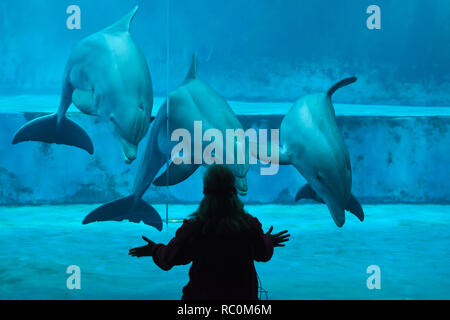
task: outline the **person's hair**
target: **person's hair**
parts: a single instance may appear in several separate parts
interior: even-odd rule
[[[207,233],[223,234],[242,231],[248,228],[248,224],[245,216],[244,205],[237,195],[235,187],[235,179],[231,170],[227,166],[214,164],[208,167],[203,177],[203,190],[204,196],[197,210],[190,216],[194,219],[201,221],[203,225],[202,232]]]

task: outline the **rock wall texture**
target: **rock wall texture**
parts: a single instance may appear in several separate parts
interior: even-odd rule
[[[107,127],[95,118],[76,113],[68,115],[86,130],[94,142],[95,152],[93,156],[78,148],[33,142],[29,142],[12,145],[11,140],[16,130],[26,121],[43,114],[31,113],[0,113],[0,204],[5,205],[71,203],[96,203],[109,201],[131,192],[139,161],[143,154],[146,138],[140,144],[140,157],[130,166],[123,162],[119,147]],[[364,203],[450,203],[450,117],[368,117],[346,116],[337,118],[350,153],[353,175],[353,193]],[[297,191],[305,182],[302,176],[291,166],[281,166],[277,175],[261,177],[259,165],[253,165],[248,174],[249,194],[242,199],[250,203],[292,203]],[[169,202],[173,203],[196,202],[202,198],[202,174],[205,170],[201,167],[195,174],[181,184],[169,188],[151,186],[145,195],[146,200],[155,203]],[[279,128],[282,116],[248,116],[239,116],[244,128]]]

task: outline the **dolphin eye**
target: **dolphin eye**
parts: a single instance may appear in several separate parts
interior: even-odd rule
[[[117,125],[117,123],[115,119],[115,117],[112,113],[110,116],[110,120],[113,124]]]
[[[144,105],[140,104],[139,107],[140,110],[144,111],[145,110]]]
[[[320,174],[316,174],[316,179],[320,182],[324,181],[323,180],[323,179]]]

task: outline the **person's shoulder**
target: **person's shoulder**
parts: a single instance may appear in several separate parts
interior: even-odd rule
[[[198,219],[194,217],[192,218],[187,218],[183,219],[183,224],[190,224],[197,223],[198,221]]]
[[[183,222],[182,227],[189,228],[195,228],[200,226],[201,225],[201,221],[200,223],[199,219],[193,218],[187,218],[183,220]]]
[[[253,216],[248,213],[246,213],[245,216],[247,222],[251,228],[261,228],[262,226],[260,222],[257,218]]]
[[[199,227],[199,221],[196,219],[184,219],[182,225],[178,228],[176,232],[176,236],[186,236],[192,233],[196,233],[196,232]]]

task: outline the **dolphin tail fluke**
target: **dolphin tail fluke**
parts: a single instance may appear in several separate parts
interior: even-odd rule
[[[352,213],[361,221],[365,220],[364,219],[364,213],[362,208],[360,204],[353,194],[351,194],[349,201],[347,205],[346,210]]]
[[[73,121],[64,116],[63,115],[59,123],[56,114],[40,117],[27,123],[18,130],[13,139],[12,143],[15,144],[25,141],[37,141],[51,143],[70,145],[86,150],[88,153],[93,154],[93,145],[91,139],[85,131]]]
[[[340,81],[334,85],[328,90],[327,95],[330,97],[339,89],[342,87],[346,86],[355,82],[356,82],[357,78],[355,77],[350,77]]]
[[[134,195],[131,195],[124,198],[110,202],[97,208],[86,216],[81,224],[87,224],[100,221],[120,221],[127,220],[131,222],[138,223],[141,221],[145,224],[155,227],[157,230],[162,231],[162,220],[156,209],[140,198],[136,199]]]

